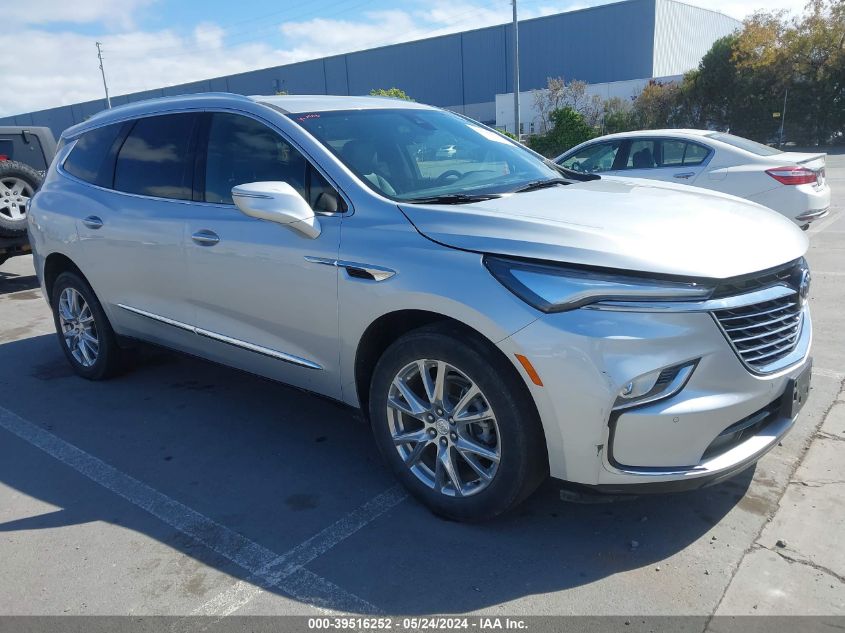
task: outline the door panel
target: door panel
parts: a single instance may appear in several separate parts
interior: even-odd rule
[[[108,312],[116,331],[184,349],[191,341],[189,327],[193,320],[193,309],[188,300],[187,273],[184,244],[193,169],[193,145],[197,114],[180,113],[142,118],[118,130],[114,126],[80,139],[67,161],[66,168],[77,177],[114,191],[94,190],[90,199],[98,201],[77,222],[82,267]]]
[[[203,356],[330,396],[339,397],[337,267],[308,261],[305,257],[334,263],[337,259],[344,202],[328,182],[291,143],[260,120],[234,113],[212,113],[205,115],[195,180],[198,184],[192,218],[187,222],[187,254],[191,301],[195,316],[199,351]],[[279,181],[290,183],[320,215],[321,233],[314,240],[277,223],[245,216],[232,202],[231,189],[238,184]]]
[[[339,249],[341,216],[321,217],[322,234],[312,240],[278,224],[245,216],[236,207],[228,205],[196,205],[194,216],[188,222],[188,235],[213,234],[218,241],[209,245],[190,240],[187,246],[190,292],[197,327],[205,333],[196,340],[202,356],[327,395],[338,396],[338,345],[337,268],[306,261],[306,256],[335,260]]]
[[[115,193],[103,198],[107,204],[98,205],[94,215],[103,225],[99,228],[91,228],[84,219],[78,222],[77,228],[81,243],[80,247],[81,266],[108,312],[114,329],[121,334],[151,339],[162,344],[176,345],[181,349],[192,340],[184,330],[157,321],[150,316],[144,317],[128,308],[186,324],[193,321],[193,309],[187,299],[186,275],[187,271],[184,246],[187,204]]]

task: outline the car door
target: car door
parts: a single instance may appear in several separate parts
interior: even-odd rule
[[[681,139],[661,138],[635,138],[628,141],[625,154],[625,159],[618,174],[628,177],[653,179],[684,184],[693,184],[701,173],[710,151],[706,146]]]
[[[201,152],[196,171],[197,200],[187,227],[187,252],[191,300],[196,312],[199,353],[207,358],[330,396],[339,396],[337,274],[336,262],[345,202],[321,172],[314,167],[295,146],[264,122],[243,114],[228,112],[206,113],[200,142]],[[283,180],[297,189],[320,215],[321,233],[314,240],[272,221],[245,216],[232,202],[231,188],[238,184]]]
[[[191,204],[193,168],[193,148],[198,117],[192,113],[177,113],[141,118],[131,123],[99,129],[100,141],[93,132],[79,139],[64,166],[68,173],[100,187],[86,192],[87,206],[77,222],[79,249],[75,256],[108,312],[114,328],[120,333],[183,349],[189,347],[193,336],[188,329],[194,317],[190,302],[184,244],[186,221]],[[97,160],[96,144],[110,143],[106,159]]]

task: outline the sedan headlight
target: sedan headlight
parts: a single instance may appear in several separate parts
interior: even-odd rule
[[[699,283],[656,279],[626,273],[608,272],[571,267],[563,265],[538,263],[500,257],[486,256],[484,262],[489,271],[509,290],[533,307],[547,313],[571,310],[602,301],[694,301],[708,298],[714,288]]]

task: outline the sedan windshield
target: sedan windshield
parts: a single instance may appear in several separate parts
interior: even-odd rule
[[[437,110],[393,109],[375,109],[289,114],[291,118],[302,126],[334,153],[347,167],[378,193],[398,201],[455,203],[468,202],[518,190],[542,181],[560,182],[561,173],[532,152],[490,129],[450,113]]]

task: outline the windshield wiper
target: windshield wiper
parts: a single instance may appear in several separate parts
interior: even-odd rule
[[[551,178],[532,181],[512,191],[516,193],[531,191],[558,185],[566,185],[571,183],[567,180],[562,178]]]
[[[402,201],[408,203],[449,204],[461,204],[484,201],[492,199],[499,198],[500,194],[474,194],[456,193],[454,194],[446,194],[424,197],[413,198]]]

